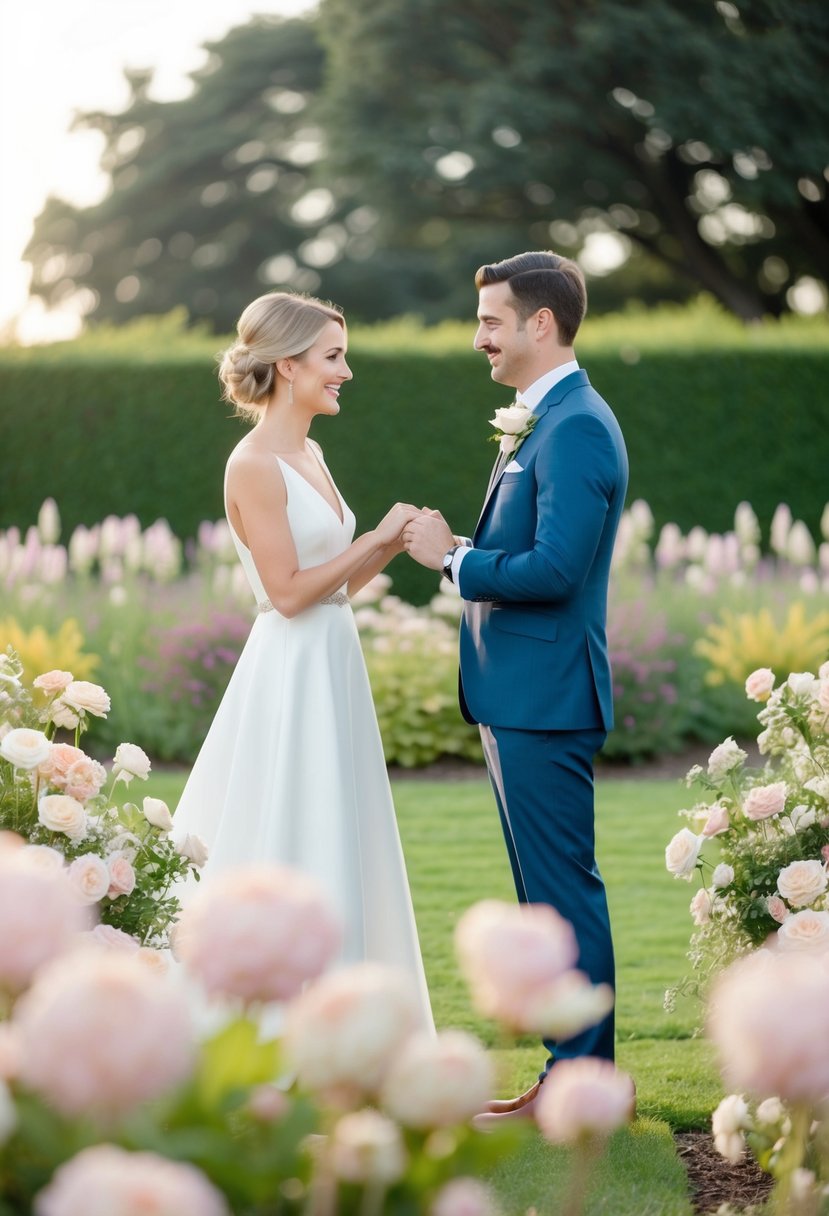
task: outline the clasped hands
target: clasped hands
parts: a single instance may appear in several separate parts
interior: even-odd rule
[[[440,512],[426,507],[419,509],[410,504],[398,503],[392,508],[379,526],[377,531],[397,529],[395,537],[388,542],[398,546],[417,562],[427,568],[440,571],[447,551],[457,542],[449,526]]]

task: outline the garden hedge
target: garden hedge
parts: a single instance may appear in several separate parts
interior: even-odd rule
[[[66,538],[77,523],[92,524],[108,514],[136,513],[144,525],[163,515],[180,536],[192,536],[200,520],[222,514],[222,470],[228,452],[245,431],[220,400],[211,358],[156,350],[152,356],[72,354],[62,358],[53,350],[41,358],[34,352],[0,352],[0,528],[31,525],[47,495],[58,500]],[[631,466],[630,498],[646,498],[659,525],[674,519],[684,530],[698,523],[710,530],[727,530],[739,500],[751,501],[765,529],[776,505],[784,500],[817,536],[820,514],[829,494],[829,349],[718,349],[705,350],[639,351],[633,363],[624,351],[587,353],[582,360],[595,386],[616,410],[627,440]],[[356,379],[343,390],[341,417],[317,420],[313,429],[344,494],[356,512],[360,530],[370,527],[397,498],[441,508],[456,531],[473,530],[495,450],[486,421],[510,394],[490,381],[484,359],[470,351],[404,353],[354,346],[348,355]],[[397,593],[417,602],[429,597],[435,580],[399,557],[391,569]]]

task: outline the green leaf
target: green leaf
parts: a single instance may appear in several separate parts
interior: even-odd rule
[[[259,1042],[259,1027],[251,1019],[239,1018],[225,1027],[204,1045],[197,1081],[198,1092],[205,1105],[213,1106],[232,1091],[276,1080],[279,1067],[279,1047],[276,1041]]]

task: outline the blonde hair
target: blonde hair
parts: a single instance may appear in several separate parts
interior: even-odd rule
[[[238,340],[222,354],[218,372],[223,391],[222,397],[236,406],[236,413],[253,421],[259,420],[273,393],[276,376],[275,363],[281,359],[299,356],[310,348],[328,322],[334,319],[345,329],[344,317],[336,307],[313,297],[284,292],[273,292],[259,297],[246,307],[237,324]]]

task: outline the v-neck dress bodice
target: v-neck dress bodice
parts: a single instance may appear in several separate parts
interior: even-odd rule
[[[419,999],[423,1026],[433,1025],[407,877],[370,687],[353,614],[343,587],[338,594],[288,619],[271,607],[253,557],[234,530],[228,514],[231,535],[259,611],[221,703],[185,787],[175,815],[175,838],[197,832],[210,847],[203,883],[234,866],[266,861],[294,866],[314,876],[327,893],[342,922],[345,936],[340,962],[377,961],[406,970]],[[342,508],[342,520],[324,496],[291,465],[279,459],[287,492],[287,515],[301,570],[329,561],[349,547],[356,521],[321,463]]]

